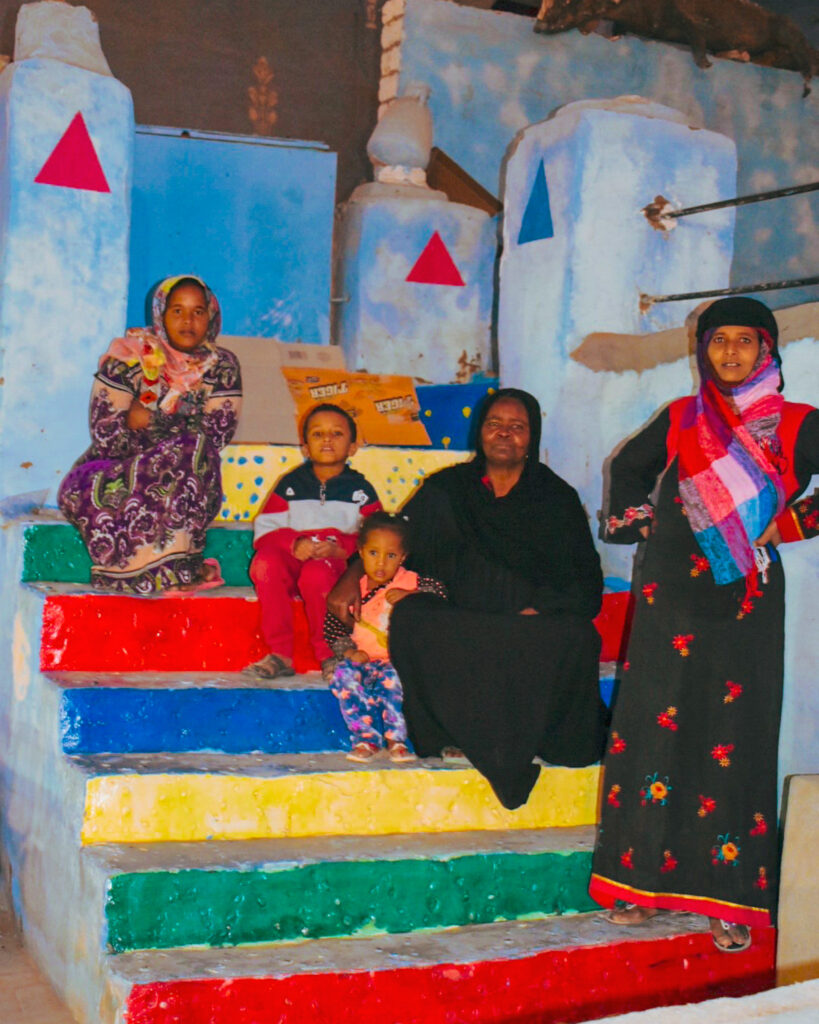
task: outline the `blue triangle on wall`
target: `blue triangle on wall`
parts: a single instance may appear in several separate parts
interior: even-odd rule
[[[535,178],[531,193],[524,213],[518,238],[519,245],[538,240],[554,237],[554,229],[550,207],[549,196],[543,161],[541,159]]]

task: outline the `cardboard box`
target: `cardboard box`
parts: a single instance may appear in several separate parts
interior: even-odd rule
[[[315,367],[323,369],[345,370],[344,356],[340,347],[308,344],[283,343],[271,338],[220,335],[218,344],[234,352],[240,360],[243,382],[243,397],[242,408],[234,443],[266,443],[299,444],[297,410],[286,381],[281,372],[282,367]]]
[[[420,419],[420,408],[413,379],[407,376],[352,373],[345,369],[341,347],[282,343],[274,339],[221,335],[218,343],[236,354],[241,365],[243,385],[243,403],[234,443],[300,444],[298,425],[309,408],[322,402],[331,402],[348,411],[356,421],[360,440],[370,444],[430,446],[430,439]]]
[[[420,418],[420,407],[413,379],[407,376],[361,373],[327,369],[282,366],[281,371],[289,386],[300,420],[312,406],[322,402],[333,403],[348,412],[356,422],[359,441],[369,444],[400,446],[428,446],[432,443]]]

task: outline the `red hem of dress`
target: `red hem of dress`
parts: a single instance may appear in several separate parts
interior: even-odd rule
[[[641,906],[680,912],[688,912],[721,919],[750,927],[767,927],[772,924],[769,910],[719,901],[710,898],[673,893],[654,893],[630,887],[598,875],[592,875],[589,887],[589,895],[602,907],[613,908],[616,899]]]

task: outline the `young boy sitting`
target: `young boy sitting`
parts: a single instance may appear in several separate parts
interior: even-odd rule
[[[316,658],[323,663],[332,657],[323,635],[327,594],[346,567],[348,557],[356,550],[357,530],[361,519],[382,508],[376,492],[364,476],[348,466],[347,459],[357,451],[355,422],[349,414],[332,403],[321,403],[310,410],[303,421],[301,449],[306,461],[300,467],[283,475],[269,495],[254,523],[254,556],[249,569],[261,607],[261,631],[270,653],[243,671],[259,680],[293,675],[293,623],[291,600],[298,592],[304,603],[311,641]]]

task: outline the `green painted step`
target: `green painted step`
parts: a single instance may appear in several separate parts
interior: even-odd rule
[[[228,946],[253,943],[405,932],[587,912],[596,908],[587,893],[591,854],[591,829],[549,829],[489,838],[474,833],[467,836],[405,839],[352,840],[345,844],[314,841],[296,863],[287,857],[271,862],[262,855],[271,849],[260,844],[246,859],[230,857],[223,865],[123,872],[109,877],[105,905],[109,950],[115,952],[183,946]],[[214,858],[206,843],[197,859]]]
[[[72,525],[65,523],[32,524],[25,528],[22,582],[61,582],[90,583],[91,561],[79,533]],[[207,533],[205,556],[218,559],[227,586],[250,586],[248,569],[252,554],[253,529],[237,529],[226,526],[210,528]]]

